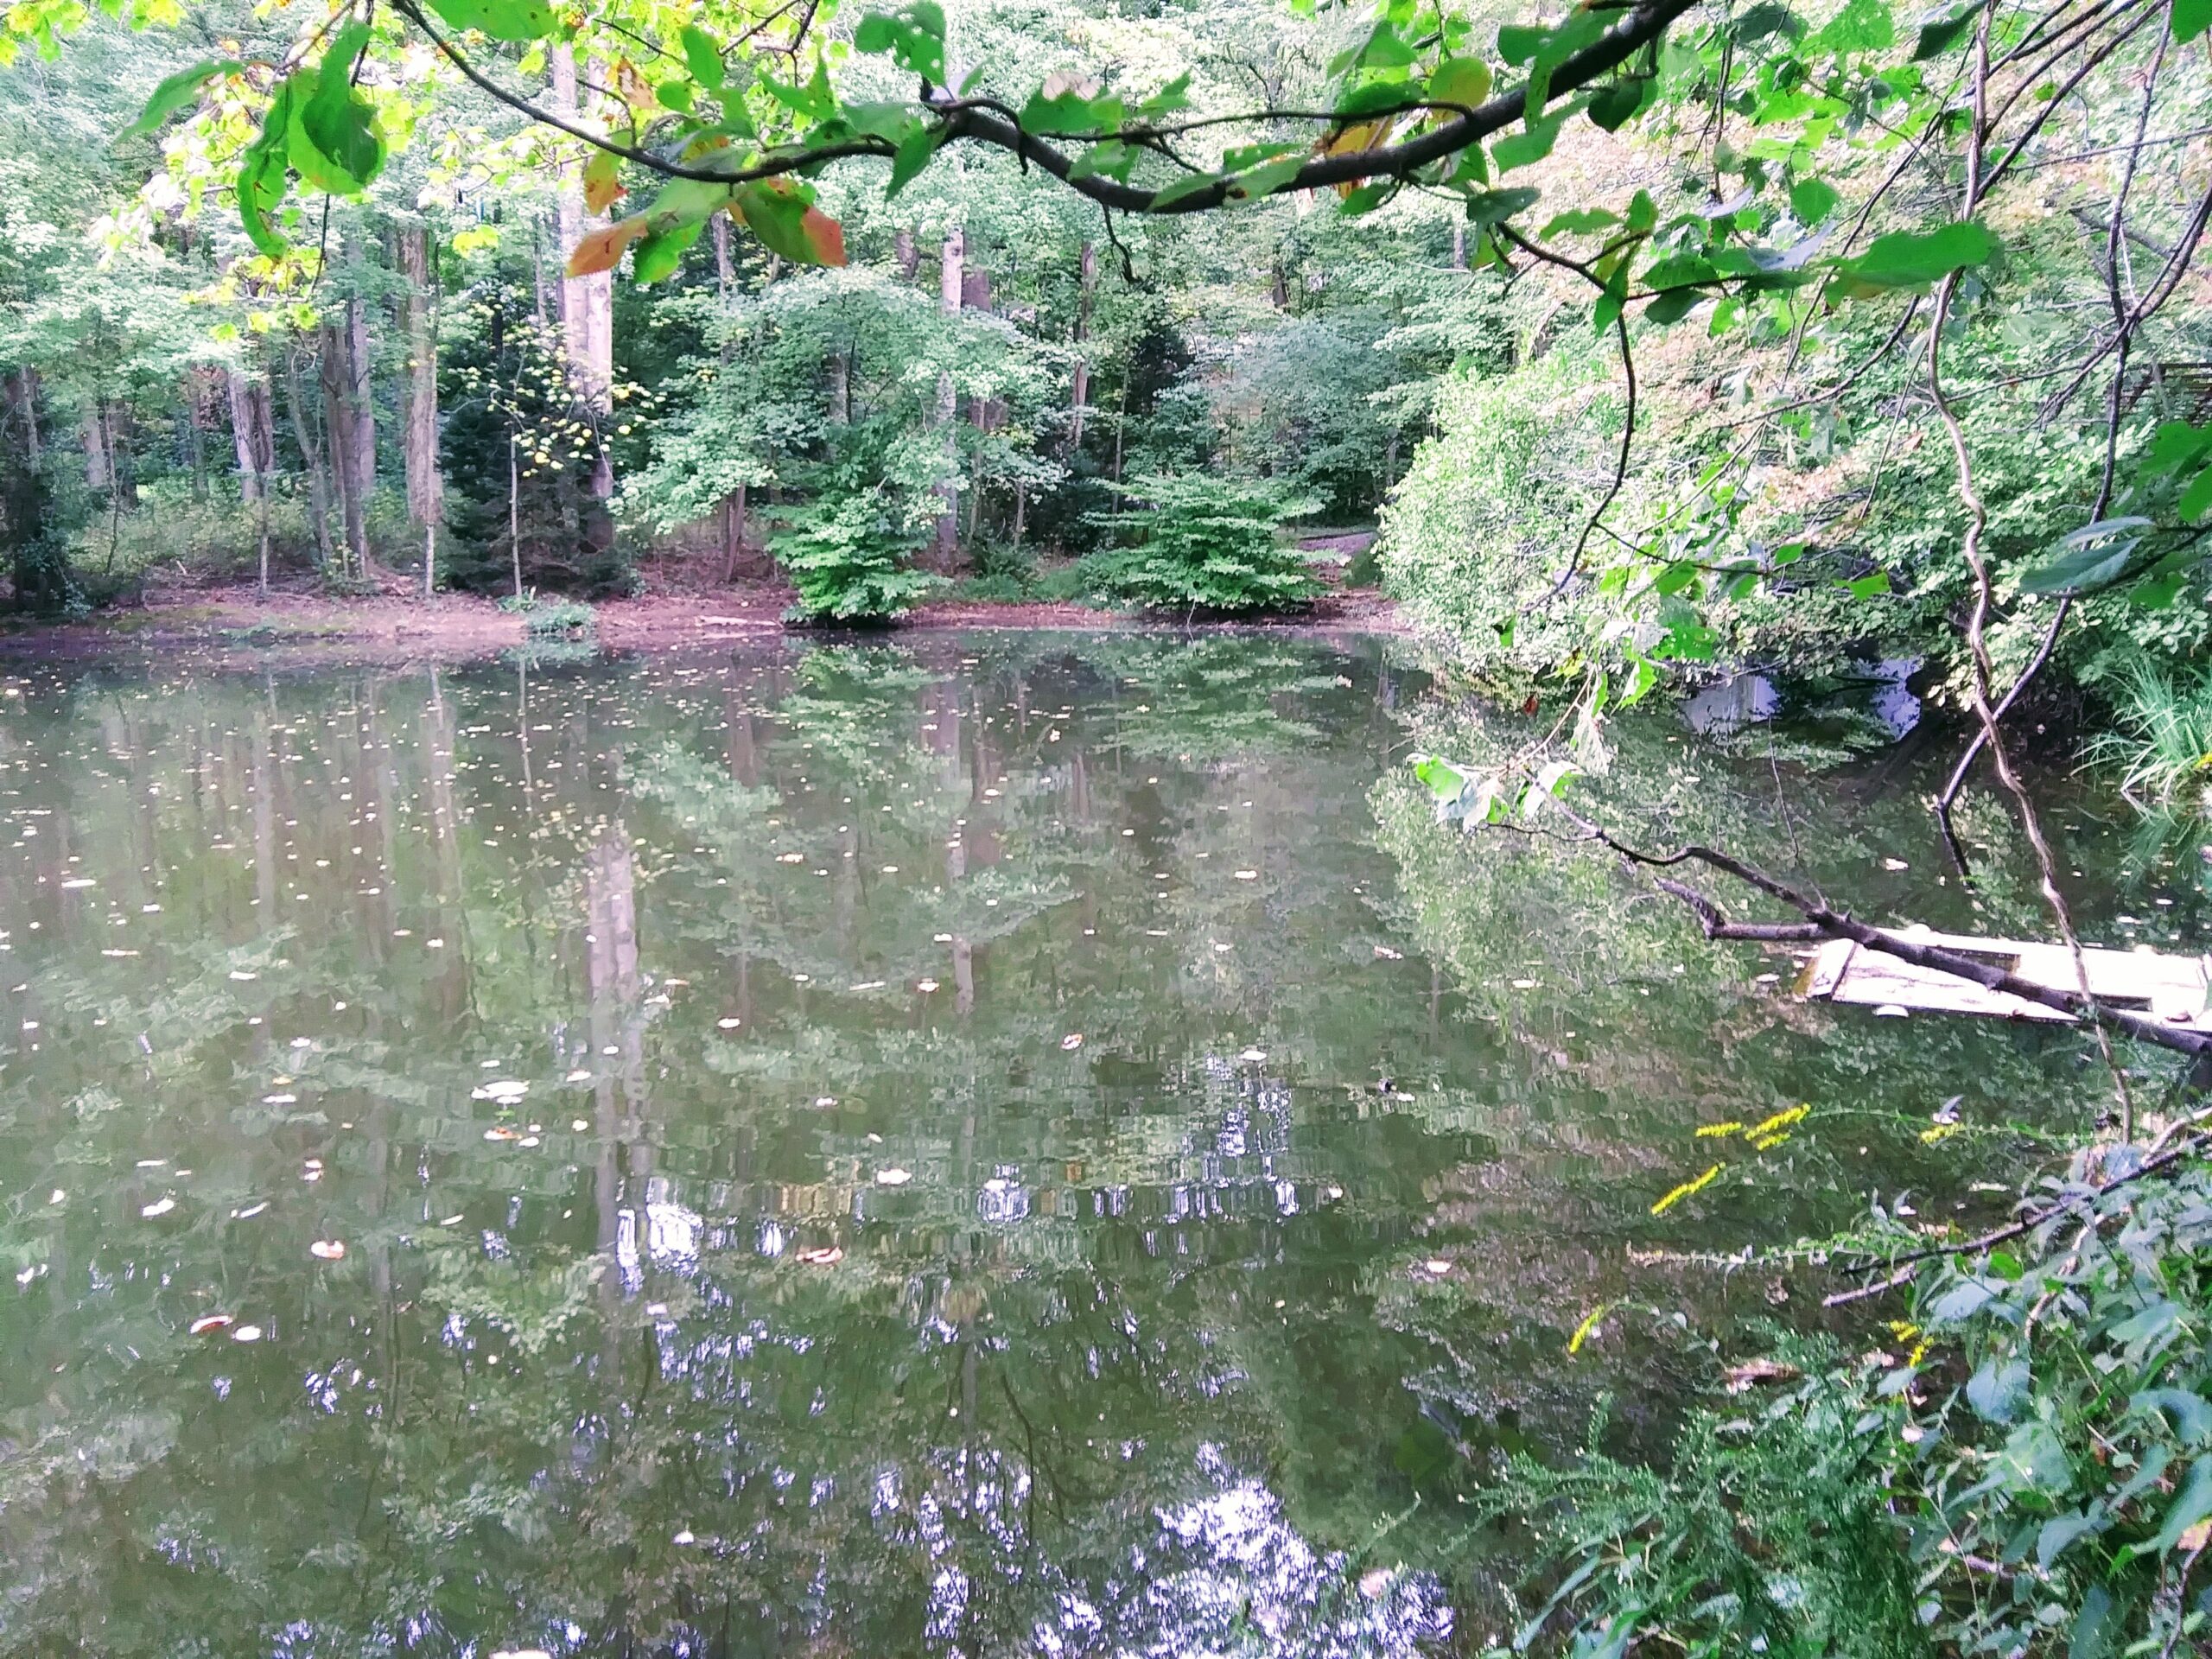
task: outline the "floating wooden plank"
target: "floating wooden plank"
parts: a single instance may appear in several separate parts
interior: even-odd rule
[[[1799,979],[1797,994],[1807,999],[1906,1011],[1950,1013],[2039,1021],[2071,1022],[2071,1014],[1843,939],[1823,943]],[[2212,1025],[2212,957],[2167,955],[2140,947],[2125,951],[2085,947],[2082,957],[2091,994],[2110,1006],[2140,1013],[2163,1023],[2195,1029]],[[1892,938],[1981,959],[2020,978],[2057,990],[2076,991],[2080,983],[2072,954],[2061,944],[1945,934],[1916,926],[1893,931]]]

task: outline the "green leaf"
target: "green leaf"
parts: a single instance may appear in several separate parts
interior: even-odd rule
[[[1135,147],[1118,140],[1108,140],[1090,146],[1076,157],[1071,167],[1070,180],[1077,180],[1096,175],[1111,177],[1126,182],[1141,153]]]
[[[2018,1359],[2005,1360],[1993,1357],[1984,1361],[1967,1381],[1966,1394],[1970,1407],[1986,1421],[2009,1425],[2030,1384],[2029,1365]]]
[[[1632,198],[1626,217],[1627,228],[1633,233],[1648,235],[1656,226],[1656,207],[1648,190],[1639,188]]]
[[[493,39],[511,41],[538,40],[552,33],[556,21],[547,0],[429,0],[432,9],[452,28],[464,31],[475,29]]]
[[[1854,598],[1864,599],[1888,594],[1891,590],[1891,579],[1885,571],[1876,571],[1866,575],[1840,583]]]
[[[686,23],[681,29],[680,37],[683,58],[690,73],[700,85],[711,92],[718,92],[725,86],[726,70],[719,49],[713,39],[696,25]]]
[[[2212,425],[2198,428],[2183,421],[2171,421],[2158,425],[2142,463],[2144,473],[2153,476],[2182,469],[2212,450]]]
[[[1940,280],[1951,271],[1983,264],[1994,256],[1999,245],[1992,233],[1976,220],[1954,222],[1926,232],[1897,232],[1879,238],[1863,254],[1841,267],[1859,282],[1878,288],[1923,287]]]
[[[1509,65],[1517,67],[1531,61],[1543,44],[1548,31],[1540,27],[1509,23],[1500,28],[1497,37],[1497,47],[1500,58]]]
[[[2144,1548],[2142,1553],[2157,1554],[2172,1549],[2189,1529],[2212,1514],[2212,1458],[2199,1458],[2192,1465],[2158,1534]]]
[[[650,231],[633,245],[633,275],[636,282],[644,285],[664,279],[678,267],[682,254],[696,240],[706,221],[703,218],[686,220],[662,229]]]
[[[2185,44],[2212,26],[2212,0],[2171,0],[2170,23],[2173,40],[2177,44]]]
[[[1647,77],[1616,82],[1598,92],[1591,99],[1588,111],[1594,124],[1609,132],[1617,130],[1637,116],[1649,99],[1656,82]]]
[[[1482,192],[1469,196],[1465,200],[1465,213],[1469,221],[1486,228],[1502,223],[1531,206],[1540,198],[1541,192],[1535,187],[1517,187]]]
[[[1840,54],[1885,50],[1895,43],[1895,29],[1890,6],[1882,0],[1849,0],[1843,9],[1806,42],[1808,53],[1830,52]]]
[[[1230,193],[1232,198],[1255,200],[1263,198],[1285,187],[1295,177],[1308,158],[1303,152],[1286,156],[1237,173],[1231,181]]]
[[[243,154],[237,190],[241,223],[257,249],[270,258],[283,258],[289,246],[268,220],[282,202],[289,186],[288,164],[291,130],[304,96],[301,90],[302,74],[295,73],[278,83],[264,116],[262,131]]]
[[[1696,288],[1685,287],[1675,289],[1658,296],[1645,307],[1643,315],[1647,321],[1660,326],[1670,324],[1680,320],[1707,296]]]
[[[1921,28],[1913,55],[1913,61],[1923,61],[1941,55],[1950,49],[1974,28],[1981,10],[1980,4],[1974,4],[1953,16],[1924,24]]]
[[[1187,109],[1190,103],[1188,93],[1191,76],[1186,71],[1171,81],[1152,98],[1145,100],[1139,106],[1139,112],[1149,118]]]
[[[1556,108],[1548,114],[1528,123],[1525,128],[1495,142],[1491,153],[1501,174],[1546,159],[1550,154],[1563,124],[1587,100],[1579,98]]]
[[[301,128],[309,143],[358,190],[365,188],[382,169],[385,148],[373,129],[372,111],[351,85],[354,67],[369,40],[369,29],[358,22],[340,30],[323,57],[311,92],[300,111]]]
[[[2202,517],[2212,505],[2212,467],[2202,472],[2183,494],[2176,509],[2183,520],[2190,520]]]
[[[854,48],[862,53],[889,54],[899,66],[936,86],[945,82],[944,52],[944,16],[936,0],[917,0],[895,13],[871,13],[861,20],[854,36]]]
[[[935,155],[940,135],[937,130],[925,127],[918,129],[899,143],[894,155],[886,194],[887,199],[894,197],[925,169]]]
[[[1196,173],[1177,179],[1154,194],[1151,205],[1155,211],[1195,195],[1222,181],[1218,175],[1209,173]]]
[[[169,75],[157,86],[138,118],[118,135],[118,141],[146,136],[159,129],[169,117],[195,101],[205,82],[218,76],[241,71],[246,67],[234,59],[206,61]]]
[[[1809,229],[1826,219],[1840,200],[1840,193],[1830,184],[1821,179],[1805,179],[1791,186],[1789,194],[1792,214],[1800,225]]]
[[[1457,800],[1472,776],[1439,757],[1416,754],[1412,759],[1412,768],[1415,776],[1440,801]]]
[[[1546,240],[1558,234],[1587,234],[1620,224],[1617,215],[1603,208],[1570,210],[1556,215],[1543,228],[1541,235]]]
[[[1025,130],[1040,134],[1069,135],[1097,131],[1110,132],[1120,129],[1124,111],[1121,99],[1115,98],[1088,99],[1075,92],[1064,92],[1047,99],[1041,90],[1032,96],[1021,111],[1020,124]]]

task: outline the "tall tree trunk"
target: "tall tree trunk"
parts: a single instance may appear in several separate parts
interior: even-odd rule
[[[726,586],[734,579],[737,563],[743,550],[747,516],[747,489],[741,486],[724,499],[721,505],[721,535],[723,556],[721,584]]]
[[[266,385],[245,373],[232,370],[226,375],[242,500],[251,503],[261,499],[268,486],[268,476],[273,470],[273,442]]]
[[[557,196],[563,321],[572,378],[579,398],[599,416],[611,410],[612,363],[612,273],[607,270],[578,278],[566,276],[566,262],[581,238],[603,221],[589,213],[583,198],[582,164],[576,163]],[[584,487],[594,507],[587,513],[586,540],[601,552],[613,545],[613,522],[604,505],[613,493],[611,456],[603,441],[598,444]],[[553,101],[556,111],[572,121],[578,113],[578,75],[572,48],[563,44],[554,47],[552,65]]]
[[[936,528],[935,550],[939,566],[949,572],[956,560],[957,538],[957,389],[950,369],[941,372],[937,386],[933,420],[943,431],[945,453],[945,477],[939,489],[941,505]],[[942,248],[940,271],[940,311],[947,316],[957,315],[962,305],[964,270],[964,232],[957,226],[947,232]]]
[[[830,360],[830,418],[835,424],[841,427],[849,425],[851,422],[850,380],[851,377],[851,356],[849,346],[841,346],[832,353]]]
[[[404,451],[409,516],[423,538],[423,556],[422,594],[428,601],[435,592],[436,533],[442,518],[442,482],[440,467],[437,396],[438,345],[436,333],[437,292],[429,232],[424,225],[397,226],[394,235],[399,266],[406,284],[404,302],[409,356]]]
[[[726,213],[716,213],[709,219],[710,232],[716,267],[719,302],[726,310],[731,305],[734,291],[735,276],[731,250],[730,223]]]
[[[321,329],[321,378],[332,461],[332,474],[336,482],[347,554],[353,575],[365,576],[371,565],[365,521],[366,502],[358,468],[360,442],[356,424],[357,412],[350,395],[353,382],[347,330],[334,323],[325,323]]]
[[[1456,270],[1465,270],[1467,267],[1466,232],[1465,219],[1455,219],[1453,223],[1450,268]]]
[[[38,419],[39,374],[36,368],[26,365],[9,373],[5,378],[9,416],[19,425],[22,434],[22,459],[33,474],[42,471],[42,441]]]
[[[919,253],[912,232],[900,227],[893,232],[893,247],[894,259],[903,280],[912,282],[918,270]]]
[[[373,393],[373,351],[368,330],[367,308],[358,296],[347,299],[343,305],[344,350],[339,363],[343,372],[342,388],[351,416],[348,440],[339,456],[348,470],[353,490],[364,509],[374,495],[377,473],[377,436]],[[347,238],[345,257],[358,270],[365,259],[358,239]]]
[[[190,495],[194,502],[204,505],[208,498],[208,473],[206,439],[206,409],[208,372],[196,368],[187,372],[182,380],[182,429],[190,471]]]
[[[1088,340],[1096,275],[1096,257],[1094,245],[1087,239],[1082,244],[1079,263],[1078,305],[1073,340],[1079,352]],[[1071,456],[1081,450],[1090,388],[1090,366],[1086,356],[1078,355],[1072,375],[1068,449]]]
[[[327,571],[337,570],[337,559],[329,529],[330,494],[324,447],[311,420],[296,346],[285,347],[285,385],[288,407],[307,476],[309,499],[309,515],[321,566]],[[264,415],[266,411],[266,385],[262,391]]]
[[[105,397],[99,397],[85,416],[82,426],[82,441],[86,459],[86,486],[97,491],[111,489],[114,480],[114,470],[109,444],[110,435]]]

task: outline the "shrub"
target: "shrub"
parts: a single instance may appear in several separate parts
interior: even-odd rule
[[[589,605],[567,601],[547,603],[539,600],[534,589],[518,595],[510,595],[498,601],[499,610],[523,617],[527,636],[533,640],[574,639],[588,634],[595,626],[595,615]]]
[[[1081,563],[1089,589],[1103,600],[1153,608],[1236,614],[1289,609],[1309,601],[1322,590],[1303,555],[1280,537],[1281,525],[1312,504],[1265,480],[1153,477],[1136,480],[1132,491],[1148,505],[1116,517],[1114,523],[1142,532],[1141,546],[1090,555]]]
[[[893,620],[944,582],[943,577],[906,568],[905,559],[919,543],[919,534],[897,526],[871,490],[831,496],[792,513],[791,526],[771,537],[771,549],[798,590],[798,601],[789,614],[796,621],[884,622]]]
[[[1889,1326],[1884,1346],[1854,1357],[1784,1339],[1768,1363],[1736,1370],[1736,1388],[1765,1395],[1693,1414],[1664,1472],[1613,1461],[1594,1448],[1568,1468],[1511,1459],[1484,1508],[1527,1518],[1547,1539],[1559,1588],[1522,1634],[1525,1643],[1555,1617],[1580,1651],[1794,1655],[2164,1655],[2199,1650],[2212,1615],[2212,1590],[2191,1579],[2212,1528],[2212,1181],[2199,1147],[2154,1159],[2140,1146],[2101,1146],[2078,1154],[2063,1177],[2034,1184],[2021,1198],[2037,1220],[2024,1234],[1919,1263],[1915,1319]],[[1925,1248],[1927,1238],[1893,1223],[1877,1248]]]

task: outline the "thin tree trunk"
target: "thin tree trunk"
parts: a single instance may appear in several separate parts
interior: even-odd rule
[[[1078,306],[1073,340],[1079,352],[1088,340],[1096,272],[1096,257],[1094,245],[1087,239],[1082,244],[1079,263]],[[1078,354],[1072,375],[1068,451],[1071,456],[1081,449],[1090,387],[1090,366],[1086,357]]]
[[[411,225],[397,227],[395,239],[400,269],[406,283],[404,305],[410,357],[404,450],[409,514],[423,537],[423,597],[427,601],[435,591],[436,531],[442,519],[442,481],[440,466],[437,396],[436,283],[428,226]]]
[[[10,406],[22,426],[24,461],[29,473],[35,475],[42,470],[42,445],[37,415],[38,370],[27,365],[7,376]]]
[[[1453,224],[1450,268],[1456,270],[1465,270],[1467,267],[1466,235],[1465,219],[1456,219]]]
[[[830,413],[833,423],[840,427],[849,425],[851,422],[850,382],[850,347],[840,346],[831,356]]]
[[[894,259],[903,280],[912,282],[918,273],[919,253],[912,230],[899,228],[893,232],[893,247]]]
[[[582,168],[577,163],[563,181],[556,200],[563,276],[561,286],[563,320],[572,378],[578,396],[596,415],[604,416],[611,410],[612,363],[612,273],[607,270],[578,278],[566,276],[566,261],[582,236],[602,221],[588,213],[582,194]],[[586,540],[601,552],[613,545],[613,522],[604,505],[614,491],[611,457],[603,441],[597,445],[584,490],[595,506],[587,515]],[[563,44],[554,47],[552,65],[553,101],[556,112],[573,120],[578,115],[578,74],[572,48]]]
[[[208,474],[205,425],[204,374],[196,369],[187,373],[182,381],[184,423],[183,429],[190,472],[190,493],[193,502],[204,505],[208,498]]]
[[[359,436],[355,425],[356,411],[349,394],[353,375],[346,360],[350,352],[346,329],[328,322],[322,327],[321,378],[332,461],[332,474],[336,482],[346,543],[353,575],[366,575],[371,564],[365,523],[365,503],[359,474]]]
[[[288,346],[285,351],[285,380],[287,401],[293,424],[296,441],[301,451],[308,480],[310,518],[321,565],[327,572],[336,569],[336,554],[329,530],[329,483],[323,446],[310,420],[296,350]]]
[[[721,505],[721,536],[724,556],[720,584],[727,586],[734,580],[737,562],[743,550],[747,517],[747,488],[741,485],[723,499]]]
[[[717,213],[710,218],[710,232],[717,272],[719,302],[724,309],[728,309],[732,302],[735,283],[735,276],[731,249],[730,224],[727,214]]]
[[[86,458],[87,486],[94,490],[108,490],[113,486],[114,472],[108,443],[109,435],[105,397],[99,397],[85,417],[82,428],[82,440]]]
[[[510,534],[514,596],[518,601],[524,595],[524,585],[519,522],[519,484],[518,435],[512,435],[509,445],[510,469]]]
[[[247,376],[233,371],[226,374],[235,452],[238,465],[242,499],[247,502],[259,501],[264,486],[257,440],[259,431],[253,381]]]
[[[345,375],[342,386],[351,416],[349,440],[342,454],[354,493],[365,509],[375,493],[377,468],[377,435],[373,394],[373,352],[368,331],[367,308],[358,296],[346,299],[343,308],[345,349],[340,362]],[[347,238],[345,257],[358,269],[365,262],[359,240]]]
[[[933,421],[942,429],[945,454],[945,475],[939,489],[941,505],[936,528],[935,550],[940,568],[950,571],[957,556],[958,492],[957,479],[957,389],[950,369],[941,372],[937,385]],[[939,311],[948,316],[957,315],[963,302],[965,235],[960,227],[948,230],[941,251]]]

